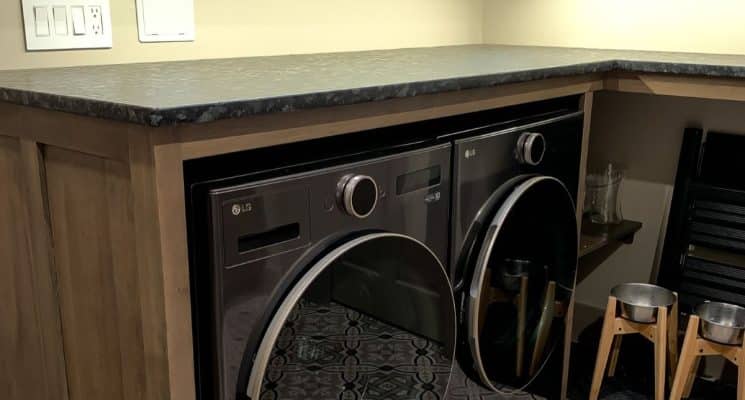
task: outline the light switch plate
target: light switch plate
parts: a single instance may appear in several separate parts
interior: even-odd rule
[[[26,44],[26,49],[30,51],[99,48],[112,48],[112,27],[109,0],[22,0],[22,7]],[[73,9],[82,10],[82,18],[73,19]],[[46,24],[38,30],[37,23]],[[47,18],[43,19],[45,12]]]
[[[139,40],[142,42],[162,42],[193,41],[195,37],[194,6],[193,0],[136,0]]]

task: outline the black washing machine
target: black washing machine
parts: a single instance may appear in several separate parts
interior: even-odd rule
[[[456,341],[456,309],[444,261],[448,260],[451,175],[451,144],[428,144],[384,145],[372,150],[365,139],[361,145],[331,141],[249,152],[186,164],[190,210],[189,227],[197,384],[200,399],[403,399],[442,399],[445,395],[454,361]]]
[[[576,105],[545,113],[535,118],[525,118],[495,127],[476,128],[455,136],[453,150],[453,202],[451,271],[459,314],[459,361],[465,371],[491,390],[504,392],[522,389],[551,398],[560,398],[563,351],[564,319],[574,287],[577,261],[578,232],[575,203],[578,184],[583,113],[577,110],[575,97],[570,103]]]

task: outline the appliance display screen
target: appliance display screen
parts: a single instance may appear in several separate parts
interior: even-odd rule
[[[437,185],[441,182],[441,167],[438,165],[432,167],[416,171],[398,176],[396,180],[397,194],[398,195]]]

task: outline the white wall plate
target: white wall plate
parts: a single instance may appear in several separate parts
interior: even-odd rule
[[[195,37],[194,8],[193,0],[136,0],[139,40],[142,42],[161,42],[184,41],[193,41]]]
[[[28,51],[97,48],[112,48],[112,27],[109,0],[22,0],[22,6],[26,45]]]

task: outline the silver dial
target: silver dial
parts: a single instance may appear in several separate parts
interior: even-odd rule
[[[345,211],[349,214],[358,218],[366,218],[373,212],[377,204],[378,198],[378,188],[374,179],[366,175],[347,175],[339,182],[340,196],[340,200]]]
[[[531,132],[526,132],[519,137],[517,145],[517,156],[520,163],[535,166],[536,166],[542,162],[546,149],[546,141],[542,134]]]

